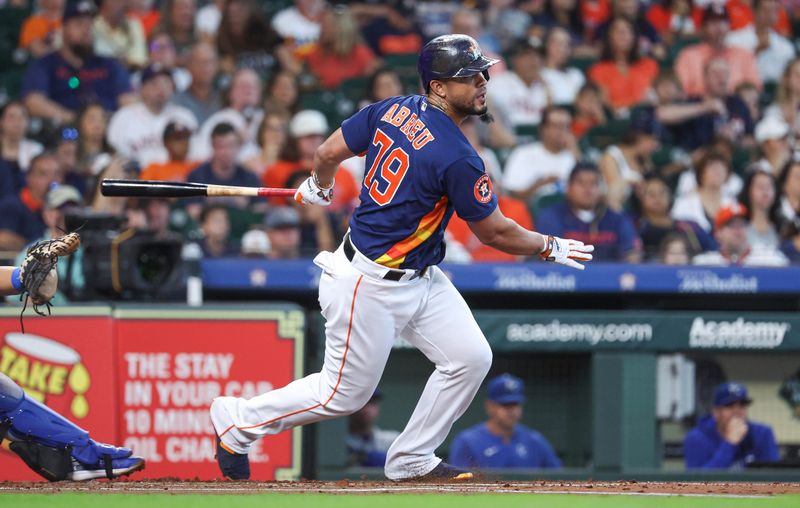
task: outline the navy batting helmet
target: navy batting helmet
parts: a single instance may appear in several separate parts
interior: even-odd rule
[[[454,34],[436,37],[423,47],[418,60],[418,69],[424,89],[428,93],[430,81],[437,79],[467,77],[481,72],[488,81],[488,68],[500,60],[484,57],[476,40],[466,35]]]

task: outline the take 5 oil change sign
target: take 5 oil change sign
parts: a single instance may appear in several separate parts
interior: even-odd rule
[[[193,309],[157,310],[121,309],[116,312],[117,358],[120,443],[146,459],[147,465],[137,478],[169,477],[207,480],[221,477],[215,458],[215,437],[208,410],[213,398],[226,395],[249,398],[285,385],[302,375],[304,314],[290,305],[281,309],[255,310],[234,310]],[[252,479],[262,480],[298,478],[300,469],[300,432],[290,431],[256,442],[250,452]]]

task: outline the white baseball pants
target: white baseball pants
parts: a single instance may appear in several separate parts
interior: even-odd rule
[[[468,407],[490,367],[492,359],[491,349],[465,301],[439,267],[431,267],[424,276],[410,280],[390,281],[382,278],[388,269],[369,260],[357,251],[352,262],[348,260],[341,247],[335,252],[322,252],[313,261],[323,269],[319,290],[319,300],[326,323],[326,343],[324,363],[321,371],[250,399],[219,396],[211,405],[211,418],[216,431],[225,445],[239,453],[247,453],[252,442],[266,435],[276,434],[286,429],[352,413],[363,407],[377,387],[396,337],[402,337],[422,352],[435,364],[435,368],[406,427],[390,448],[385,469],[388,479],[399,480],[428,474],[441,460],[433,454],[447,436],[453,424]]]

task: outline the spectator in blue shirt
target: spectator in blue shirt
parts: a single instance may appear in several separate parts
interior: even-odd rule
[[[489,417],[488,421],[469,428],[457,435],[451,447],[449,461],[452,465],[465,468],[561,468],[561,463],[549,442],[538,432],[519,423],[522,416],[522,407],[525,400],[523,380],[509,374],[504,374],[490,380],[488,386],[488,398],[485,403],[485,409]]]
[[[26,185],[18,192],[0,199],[0,250],[17,251],[30,242],[43,236],[47,228],[42,215],[43,202],[50,186],[57,178],[58,162],[52,154],[44,153],[33,158],[26,176]]]
[[[601,187],[601,177],[597,167],[590,164],[578,163],[570,174],[567,185],[565,201],[546,208],[535,219],[537,230],[545,234],[576,239],[595,246],[594,261],[616,261],[639,262],[641,258],[641,241],[631,220],[625,215],[606,208]]]
[[[211,137],[212,155],[210,160],[194,169],[187,177],[187,181],[217,185],[257,187],[261,187],[260,181],[256,175],[237,163],[236,159],[242,142],[237,131],[230,123],[221,122],[212,129]],[[237,197],[222,197],[213,199],[214,203],[222,203],[226,205],[244,209],[257,204],[261,205],[262,211],[266,211],[266,202],[260,198]],[[186,210],[196,220],[199,216],[202,204],[207,203],[209,199],[194,198],[186,200]]]
[[[96,9],[91,0],[68,0],[62,19],[62,48],[32,61],[27,68],[23,81],[21,94],[31,115],[49,119],[58,124],[74,122],[77,111],[86,104],[98,102],[108,111],[114,111],[118,107],[134,100],[128,73],[122,64],[116,59],[98,56],[93,53],[92,22]]]
[[[690,469],[715,469],[741,468],[752,462],[770,462],[779,460],[779,452],[772,429],[768,426],[748,420],[747,409],[751,403],[746,386],[739,383],[731,382],[722,384],[716,388],[714,394],[712,414],[705,417],[687,435],[684,441],[684,451],[686,467]]]

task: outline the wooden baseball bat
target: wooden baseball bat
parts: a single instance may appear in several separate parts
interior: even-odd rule
[[[174,198],[208,196],[247,196],[270,197],[292,197],[297,189],[232,186],[218,185],[190,182],[122,179],[104,179],[101,183],[101,195],[115,197],[157,197]]]

